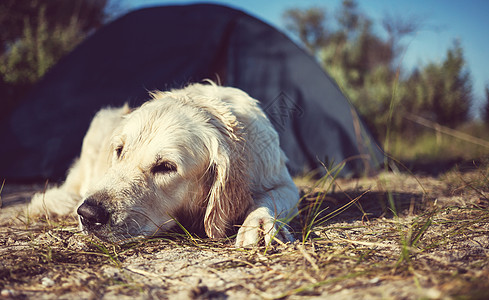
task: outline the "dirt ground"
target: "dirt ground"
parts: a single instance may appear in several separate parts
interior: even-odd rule
[[[276,243],[268,247],[263,246],[250,249],[234,249],[232,240],[211,240],[175,233],[126,245],[108,244],[80,233],[75,218],[52,220],[44,218],[32,219],[26,216],[25,209],[32,193],[43,189],[43,185],[22,185],[5,183],[1,193],[0,230],[0,298],[31,299],[300,299],[489,299],[489,193],[487,169],[475,168],[463,171],[457,170],[433,176],[416,175],[403,173],[383,173],[371,178],[328,181],[314,181],[304,178],[295,180],[304,195],[300,203],[301,213],[291,223],[297,239],[293,244]]]

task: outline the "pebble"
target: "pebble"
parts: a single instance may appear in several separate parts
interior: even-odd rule
[[[374,284],[376,284],[380,282],[380,278],[376,277],[371,279],[370,278],[369,283]]]
[[[16,291],[15,290],[7,289],[2,289],[0,293],[0,296],[3,297],[7,298],[8,297],[16,297],[18,295]]]
[[[426,297],[430,299],[440,299],[442,295],[442,294],[439,290],[432,288],[430,289],[428,289],[426,293]]]
[[[55,282],[51,279],[47,277],[43,277],[41,281],[42,285],[46,287],[50,287],[55,285]]]

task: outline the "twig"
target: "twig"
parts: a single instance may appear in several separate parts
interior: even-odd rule
[[[311,256],[306,250],[302,244],[298,244],[297,246],[299,250],[304,257],[311,265],[316,272],[319,272],[319,268],[312,257]]]
[[[404,118],[421,125],[432,129],[438,132],[449,135],[456,138],[484,147],[489,148],[489,142],[484,140],[456,130],[447,127],[431,121],[416,115],[408,113],[404,113]]]

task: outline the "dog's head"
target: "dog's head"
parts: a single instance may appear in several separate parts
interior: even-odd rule
[[[166,93],[154,93],[153,99],[127,115],[115,131],[110,146],[110,166],[102,179],[91,187],[89,195],[77,209],[83,229],[105,240],[122,241],[142,236],[153,236],[174,226],[178,222],[185,226],[197,226],[203,228],[209,237],[218,238],[227,235],[247,211],[252,202],[245,165],[246,155],[246,147],[241,132],[240,124],[227,105],[218,99],[206,98],[198,99],[198,94],[182,97]]]

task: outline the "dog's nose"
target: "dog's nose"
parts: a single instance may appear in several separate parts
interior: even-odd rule
[[[83,204],[78,207],[77,212],[80,217],[81,222],[84,226],[93,228],[99,227],[107,223],[109,219],[109,214],[107,210],[102,206],[97,204],[89,198],[83,202]]]

